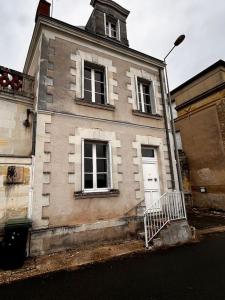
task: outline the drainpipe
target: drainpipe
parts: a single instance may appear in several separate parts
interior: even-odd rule
[[[165,122],[166,136],[168,148],[169,158],[169,163],[171,174],[172,185],[172,189],[175,190],[175,179],[173,166],[172,153],[171,145],[169,135],[169,129],[168,122],[169,124],[168,118],[166,101],[165,94],[164,85],[163,74],[163,70],[159,68],[159,69],[160,87],[161,91],[163,107],[163,110],[165,118],[164,117]]]

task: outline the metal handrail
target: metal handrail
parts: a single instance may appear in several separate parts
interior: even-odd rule
[[[146,247],[148,248],[150,243],[153,239],[169,222],[177,220],[186,219],[186,211],[183,192],[177,191],[172,192],[167,192],[162,195],[159,200],[157,207],[153,205],[152,207],[147,209],[144,213],[145,240]]]

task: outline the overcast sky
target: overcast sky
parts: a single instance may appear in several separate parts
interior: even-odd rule
[[[220,59],[225,60],[225,0],[121,0],[117,0],[118,3],[131,11],[127,21],[128,29],[128,38],[130,42],[130,46],[135,49],[163,60],[163,58],[173,45],[174,40],[181,34],[185,34],[187,39],[178,47],[174,51],[169,57],[167,61],[171,88],[174,88],[213,63]],[[40,0],[9,0],[5,1],[1,0],[0,15],[0,65],[22,71],[30,41],[34,25],[34,19],[37,5]],[[92,10],[90,5],[90,0],[54,0],[54,8],[53,17],[64,21],[74,25],[85,25]]]

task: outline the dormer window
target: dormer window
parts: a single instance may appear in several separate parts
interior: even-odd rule
[[[116,27],[117,27],[115,23],[112,23],[108,21],[106,23],[106,35],[109,37],[113,38],[117,38],[117,32]]]
[[[114,17],[108,16],[105,14],[104,13],[105,21],[105,32],[106,36],[111,37],[109,38],[120,40],[120,21],[115,19]]]

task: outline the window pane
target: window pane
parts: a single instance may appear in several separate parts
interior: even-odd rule
[[[86,91],[84,91],[84,98],[87,102],[88,101],[92,102],[92,92]]]
[[[155,156],[154,153],[154,149],[145,147],[142,147],[141,152],[142,150],[142,157],[154,157]]]
[[[107,172],[107,159],[97,159],[97,173],[106,172]]]
[[[151,106],[149,105],[145,105],[145,112],[151,114],[152,113]]]
[[[140,82],[138,82],[138,92],[140,92],[140,86],[141,86]]]
[[[95,83],[95,92],[99,93],[104,94],[104,83],[96,82]]]
[[[97,158],[106,158],[107,156],[107,145],[105,144],[96,144],[96,154]]]
[[[91,174],[85,174],[85,188],[88,189],[89,188],[93,188],[93,175]]]
[[[84,77],[87,78],[91,79],[91,68],[89,68],[85,67],[84,72]]]
[[[84,169],[85,173],[92,173],[93,171],[93,160],[89,158],[85,158],[84,163]]]
[[[143,84],[143,92],[144,94],[148,94],[149,96],[149,85]]]
[[[116,31],[112,30],[111,31],[111,37],[116,38]]]
[[[84,145],[84,157],[92,157],[92,144],[90,143],[85,142]]]
[[[84,89],[90,91],[91,91],[91,80],[88,79],[84,79]]]
[[[111,23],[111,27],[112,31],[116,31],[116,24]]]
[[[99,94],[95,93],[95,102],[98,104],[105,104],[105,95],[103,94]]]
[[[105,82],[104,81],[104,72],[102,71],[95,70],[95,81]]]
[[[107,174],[97,174],[97,188],[106,188],[108,187],[107,180]]]
[[[148,95],[144,95],[144,100],[145,104],[151,104],[150,101],[150,96]]]

